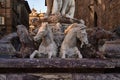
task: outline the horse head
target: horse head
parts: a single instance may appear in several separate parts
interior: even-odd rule
[[[17,33],[21,42],[26,43],[30,42],[31,40],[32,42],[32,39],[29,34],[27,28],[23,25],[17,25],[16,29],[17,27]]]
[[[77,33],[77,39],[78,37],[81,42],[81,49],[84,44],[88,45],[88,39],[86,30],[86,26],[83,24],[77,24],[78,28],[76,29],[78,30]]]
[[[62,32],[62,28],[61,30],[62,25],[59,23],[57,23],[53,28],[53,32]]]
[[[34,38],[35,42],[36,41],[40,39],[46,35],[47,33],[47,29],[48,23],[47,22],[43,22],[38,31],[38,32]]]

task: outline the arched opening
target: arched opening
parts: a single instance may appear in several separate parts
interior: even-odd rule
[[[97,22],[98,18],[96,11],[94,14],[94,27],[97,27],[99,25],[97,24],[98,20]]]

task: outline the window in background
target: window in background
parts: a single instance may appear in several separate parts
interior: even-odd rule
[[[0,25],[5,25],[5,18],[2,16],[0,16]]]

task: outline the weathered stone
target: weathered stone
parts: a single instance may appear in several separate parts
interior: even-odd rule
[[[6,74],[6,80],[23,80],[23,78],[24,74]]]
[[[120,0],[76,0],[76,7],[75,18],[80,19],[86,20],[85,21],[87,26],[90,27],[94,27],[99,26],[104,28],[105,29],[111,30],[120,25],[120,19],[119,21],[120,14],[119,16],[120,12],[120,5],[119,7],[120,3]]]
[[[42,73],[40,74],[30,74],[32,75],[28,74],[31,76],[35,76],[39,78],[41,80],[72,80],[72,75],[68,73]]]
[[[6,80],[6,76],[5,75],[1,75],[0,73],[0,80]]]
[[[106,41],[104,45],[98,49],[101,51],[105,53],[104,54],[107,56],[105,57],[114,58],[120,58],[120,40],[118,39],[119,40],[110,41]]]
[[[28,73],[26,74],[0,74],[0,80],[72,80],[72,75],[67,73],[50,73],[52,74],[48,73],[50,74],[46,73],[37,74],[39,73],[33,74]]]
[[[8,54],[6,55],[14,54],[16,52],[15,48],[12,44],[12,40],[17,37],[17,33],[12,33],[4,37],[0,40],[0,54]]]
[[[84,74],[80,73],[82,74],[75,74],[73,75],[73,79],[71,80],[120,80],[120,74],[119,73],[117,74],[112,74],[114,73],[110,74],[104,74],[96,73],[86,74],[82,73]]]
[[[120,74],[118,73],[119,74],[115,73],[105,73],[107,74],[101,73],[75,73],[71,74],[65,73],[51,73],[47,74],[49,73],[45,73],[37,74],[39,73],[35,74],[31,74],[27,73],[28,74],[3,74],[5,75],[1,74],[0,76],[0,80],[120,80]]]
[[[22,72],[28,73],[31,72],[45,72],[49,73],[50,71],[50,73],[55,72],[82,72],[104,72],[105,68],[106,69],[110,70],[109,69],[114,71],[115,69],[116,71],[116,67],[118,68],[120,67],[119,60],[120,59],[114,60],[110,59],[106,60],[94,59],[46,59],[44,58],[40,59],[0,59],[0,72],[4,72],[9,73],[9,71],[14,73],[17,72],[17,73]]]

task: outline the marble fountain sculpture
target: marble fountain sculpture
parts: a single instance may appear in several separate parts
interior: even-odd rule
[[[47,4],[47,10],[46,14],[48,19],[49,15],[51,18],[51,19],[47,21],[43,21],[41,27],[39,28],[38,32],[35,37],[34,35],[34,40],[36,41],[40,39],[42,39],[42,41],[39,47],[39,49],[34,51],[30,56],[30,58],[34,58],[35,56],[40,57],[44,54],[46,54],[48,58],[57,57],[66,58],[65,56],[74,56],[72,55],[77,54],[79,58],[82,58],[82,56],[80,52],[77,47],[76,42],[77,44],[77,37],[80,40],[81,44],[82,45],[78,47],[82,47],[84,44],[88,44],[87,34],[86,31],[86,27],[83,20],[79,21],[81,23],[75,23],[63,25],[65,24],[60,22],[59,21],[58,19],[62,18],[61,16],[65,17],[71,19],[69,18],[74,18],[75,6],[75,0],[46,0]],[[52,22],[53,23],[46,23],[51,20]],[[54,16],[51,17],[51,15],[52,15]],[[57,38],[54,37],[56,36]],[[53,18],[53,21],[52,20]],[[57,21],[59,22],[56,22]],[[69,44],[70,43],[72,44]],[[70,52],[70,55],[69,54]]]
[[[14,35],[14,33],[5,37],[6,40],[8,40],[8,41],[4,41],[3,42],[4,38],[0,40],[0,50],[8,49],[9,50],[5,50],[13,53],[13,54],[15,53],[14,57],[29,58],[59,58],[84,58],[87,52],[90,58],[91,56],[91,55],[96,57],[102,54],[96,54],[98,53],[104,53],[108,46],[105,45],[102,45],[106,47],[105,49],[100,52],[97,52],[101,50],[99,50],[94,48],[94,45],[93,46],[90,39],[94,40],[95,42],[95,38],[93,39],[90,36],[92,32],[93,35],[95,30],[93,28],[91,32],[90,34],[88,30],[89,30],[87,26],[86,28],[85,21],[83,20],[76,19],[74,18],[75,8],[75,0],[46,0],[47,4],[47,10],[46,14],[44,18],[40,20],[35,20],[34,19],[35,23],[39,23],[38,27],[34,27],[36,28],[29,31],[27,29],[24,25],[18,25],[17,27],[17,31]],[[5,45],[3,44],[8,45],[8,47],[2,46]],[[31,36],[31,32],[35,34]],[[95,44],[95,45],[99,46],[99,44]],[[118,44],[118,48],[119,50],[119,46]],[[116,54],[118,52],[117,50]],[[103,43],[103,38],[102,41]],[[91,45],[88,44],[90,43]],[[97,43],[99,43],[98,41]],[[119,43],[118,41],[117,43]],[[108,45],[108,43],[106,44]],[[109,45],[111,45],[110,43]],[[100,40],[101,42],[101,39]],[[88,45],[90,46],[87,46]],[[102,47],[101,48],[102,50]]]
[[[75,24],[71,24],[65,31],[66,36],[65,37],[63,41],[61,46],[60,53],[62,58],[66,58],[66,54],[69,58],[69,56],[74,56],[72,55],[77,54],[78,58],[83,58],[78,48],[77,47],[77,40],[78,38],[81,42],[80,48],[81,46],[81,49],[84,44],[88,44],[88,40],[87,36],[86,27],[84,24],[80,24],[74,23]]]
[[[86,26],[84,24],[80,23],[81,24],[75,23],[73,24],[72,24],[69,26],[68,27],[65,31],[65,38],[64,38],[60,48],[59,47],[60,51],[59,57],[63,58],[67,58],[64,56],[68,55],[66,56],[74,56],[72,55],[77,54],[79,58],[82,58],[82,56],[79,50],[78,49],[76,43],[77,45],[77,40],[78,38],[81,42],[80,48],[81,47],[85,44],[88,44],[88,42],[86,30]],[[43,22],[41,26],[38,31],[38,32],[34,38],[35,42],[36,41],[40,39],[42,39],[42,41],[39,47],[38,52],[36,49],[30,56],[30,58],[34,58],[37,54],[38,57],[41,57],[43,53],[44,54],[47,54],[48,56],[48,58],[57,57],[58,53],[59,53],[58,50],[58,46],[56,44],[58,43],[55,43],[53,36],[54,36],[51,28],[48,24],[47,22]],[[58,26],[59,23],[55,24]],[[54,28],[56,28],[55,26]]]
[[[79,48],[82,48],[82,46],[88,44],[88,42],[86,28],[85,24],[83,20],[79,20],[74,18],[75,6],[75,0],[46,0],[47,4],[47,13],[46,11],[47,18],[45,15],[45,19],[40,20],[40,23],[37,19],[37,23],[39,22],[41,26],[39,28],[37,34],[35,32],[35,36],[33,35],[32,34],[33,40],[31,37],[30,32],[34,30],[28,31],[27,30],[24,25],[18,25],[17,28],[17,36],[19,39],[19,45],[20,45],[18,50],[14,51],[16,54],[13,56],[19,57],[17,56],[24,58],[28,57],[33,58],[39,57],[39,58],[43,57],[42,58],[46,57],[47,58],[52,58],[56,57],[65,58],[70,58],[74,56],[75,55],[77,55],[78,58],[83,58],[83,57]],[[79,46],[76,45],[78,42],[81,43]],[[37,43],[35,42],[38,41],[41,39],[41,42]],[[39,45],[39,47],[36,47],[36,45]],[[77,40],[78,38],[79,40],[79,41]],[[33,41],[34,39],[34,43]],[[15,47],[14,45],[13,47]]]
[[[39,56],[37,57],[41,57],[42,54],[47,54],[48,56],[48,58],[55,57],[56,57],[57,53],[57,46],[53,39],[53,34],[51,28],[50,30],[50,25],[49,27],[47,22],[43,22],[40,28],[39,28],[38,32],[34,38],[35,42],[36,41],[40,39],[42,39],[42,41],[39,47],[38,52],[36,49],[30,56],[30,58],[34,58],[36,54],[37,55]]]

